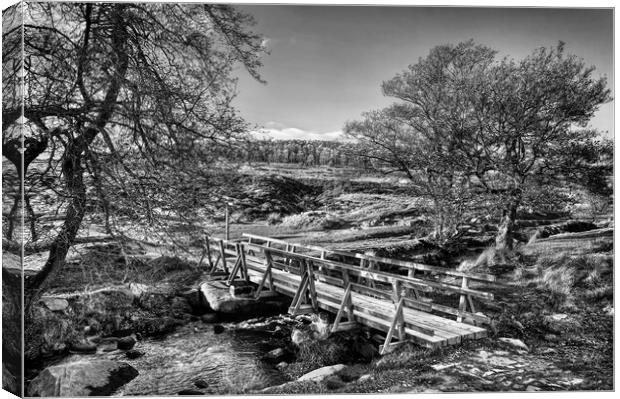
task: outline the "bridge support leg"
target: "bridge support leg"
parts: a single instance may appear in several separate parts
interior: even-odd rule
[[[384,344],[380,346],[379,351],[382,356],[387,353],[397,346],[402,345],[408,341],[405,341],[404,326],[403,303],[404,299],[402,297],[396,306],[396,311],[389,330],[388,331]],[[395,332],[398,334],[399,342],[395,343],[391,342]]]
[[[311,263],[305,261],[301,263],[302,274],[302,278],[298,289],[289,308],[289,313],[295,315],[305,313],[310,313],[318,310],[318,304],[314,281],[314,276]],[[307,304],[308,298],[309,297],[311,304]]]
[[[269,284],[270,292],[274,292],[273,280],[272,271],[271,271],[273,264],[273,260],[269,251],[265,250],[265,259],[266,269],[258,286],[256,292],[256,299],[260,298],[262,290],[268,278],[269,280]]]
[[[206,236],[205,237],[205,243],[207,255],[207,259],[209,264],[209,269],[210,271],[213,270],[214,265],[212,260],[210,244],[210,240],[208,235]]]
[[[340,331],[350,330],[358,328],[358,326],[354,319],[353,313],[352,294],[351,295],[352,287],[349,282],[346,289],[339,309],[337,314],[333,325],[331,331],[333,333]],[[348,322],[341,322],[343,315],[344,317],[345,311],[347,314]]]

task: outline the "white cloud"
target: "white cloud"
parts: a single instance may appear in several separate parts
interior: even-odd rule
[[[287,127],[280,123],[276,122],[267,122],[265,125],[266,127],[257,131],[250,132],[257,137],[261,138],[277,140],[288,140],[292,139],[313,140],[320,140],[331,141],[338,140],[342,141],[344,138],[341,130],[329,132],[321,132],[307,131],[302,129],[291,127]]]

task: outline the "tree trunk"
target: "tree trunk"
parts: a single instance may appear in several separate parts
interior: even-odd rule
[[[511,251],[514,247],[514,228],[517,214],[517,210],[521,200],[519,194],[514,194],[509,200],[503,211],[503,214],[498,228],[498,232],[496,236],[496,249],[506,251]]]
[[[107,92],[103,100],[100,111],[93,124],[80,133],[67,144],[62,162],[62,171],[65,181],[65,188],[71,200],[67,210],[65,220],[61,229],[51,246],[49,257],[41,271],[25,282],[26,289],[25,296],[25,317],[29,317],[32,304],[36,302],[51,280],[65,262],[66,256],[75,239],[85,214],[86,206],[86,187],[83,180],[84,168],[82,164],[85,153],[96,137],[105,127],[114,113],[126,74],[129,62],[129,57],[126,46],[129,38],[124,17],[126,5],[118,2],[114,7],[111,20],[112,24],[111,30],[112,62],[114,66]],[[88,62],[84,58],[79,62]]]
[[[85,213],[86,203],[86,189],[83,179],[84,170],[82,164],[82,147],[76,143],[72,143],[67,147],[65,159],[62,164],[62,170],[65,177],[65,187],[71,199],[64,222],[59,233],[51,245],[48,259],[40,272],[25,281],[26,290],[25,295],[25,311],[27,317],[32,304],[37,300],[47,284],[64,262],[67,254],[76,237]]]

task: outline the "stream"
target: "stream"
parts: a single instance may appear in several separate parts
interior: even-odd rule
[[[241,393],[250,389],[258,389],[287,382],[286,377],[272,365],[260,360],[268,349],[268,337],[257,332],[250,331],[226,330],[220,334],[214,334],[213,325],[194,322],[178,328],[175,332],[160,339],[148,338],[137,342],[134,348],[145,355],[136,359],[127,359],[124,351],[100,352],[93,354],[72,354],[58,363],[68,363],[79,360],[100,360],[107,359],[127,362],[140,373],[137,377],[117,390],[112,396],[164,396],[177,395],[179,391],[191,389],[206,394],[228,394]],[[202,380],[208,384],[208,388],[197,388],[193,382],[197,380]]]

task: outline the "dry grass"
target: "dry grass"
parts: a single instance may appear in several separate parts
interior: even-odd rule
[[[422,348],[413,344],[407,344],[396,351],[386,354],[374,362],[371,366],[372,369],[377,372],[381,371],[406,368],[418,368],[423,369],[427,368],[429,358],[435,356],[439,353],[440,349],[433,350],[425,348]]]
[[[534,274],[533,278],[527,278],[528,274],[524,268],[514,278],[520,278],[522,283],[532,285],[548,294],[548,303],[557,309],[572,305],[578,293],[582,293],[585,298],[594,301],[613,297],[613,281],[611,277],[613,257],[611,255],[595,254],[572,255],[563,253],[553,255],[541,256],[537,261],[533,270],[529,270],[530,274]]]
[[[286,227],[294,229],[306,229],[327,230],[346,227],[347,223],[340,218],[334,215],[328,214],[324,212],[311,211],[287,216],[281,221],[280,225]]]

